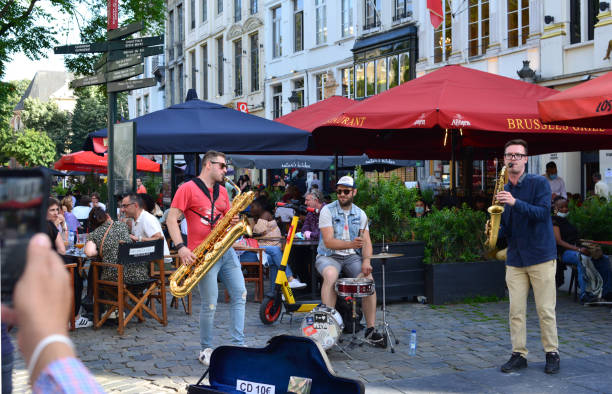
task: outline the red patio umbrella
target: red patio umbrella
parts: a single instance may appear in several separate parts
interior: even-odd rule
[[[61,158],[54,164],[54,168],[58,170],[85,171],[92,171],[98,173],[107,173],[107,159],[106,155],[100,156],[90,151],[80,151],[66,155]],[[141,156],[137,156],[137,171],[150,172],[160,172],[160,164]]]
[[[426,159],[449,158],[451,154],[451,138],[452,134],[458,135],[460,145],[474,147],[474,158],[492,157],[500,154],[505,142],[513,138],[524,138],[530,143],[530,154],[612,147],[612,130],[574,128],[565,126],[545,125],[540,121],[536,101],[557,94],[556,90],[460,66],[447,66],[355,104],[333,119],[313,131],[314,144],[318,150],[341,153],[347,155],[366,153],[371,157],[387,157],[413,159]]]
[[[343,96],[333,96],[326,99],[299,109],[288,114],[275,119],[275,121],[297,128],[311,132],[317,127],[322,125],[329,120],[338,116],[356,102]]]
[[[597,128],[612,128],[612,71],[601,76],[566,90],[542,100],[538,101],[538,107],[541,118],[545,123],[563,124],[564,125]]]

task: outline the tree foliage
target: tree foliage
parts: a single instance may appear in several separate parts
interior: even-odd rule
[[[22,80],[19,80],[7,82],[0,82],[0,124],[4,124],[8,127],[11,118],[13,114],[14,107],[16,106],[28,87],[31,81],[26,79]]]
[[[57,153],[57,158],[63,154],[70,143],[71,135],[71,127],[70,127],[72,116],[69,112],[60,110],[56,102],[52,100],[45,102],[35,99],[27,98],[24,102],[24,108],[22,112],[22,121],[25,127],[31,129],[39,131],[44,131],[51,139],[54,143]]]
[[[107,117],[107,104],[104,96],[97,88],[89,87],[75,90],[77,97],[77,101],[73,115],[72,122],[72,140],[70,146],[71,151],[78,151],[82,150],[83,144],[89,133],[106,127]]]
[[[18,163],[25,167],[44,166],[49,166],[55,161],[55,144],[44,132],[40,132],[32,129],[25,129],[13,132],[8,128],[2,127],[0,130],[0,163],[5,163],[9,158],[14,157]]]

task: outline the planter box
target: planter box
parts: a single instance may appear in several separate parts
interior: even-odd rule
[[[496,296],[501,298],[505,296],[505,262],[496,260],[490,261],[452,263],[432,264],[427,264],[425,270],[425,280],[427,302],[436,305],[460,301],[468,297],[483,296]]]
[[[391,301],[410,300],[417,296],[425,294],[424,274],[425,266],[423,262],[424,252],[424,243],[420,241],[408,242],[390,243],[388,253],[401,253],[405,255],[401,257],[387,259],[385,267],[386,275],[386,296],[387,302]],[[378,303],[382,303],[382,275],[381,260],[372,260],[373,272],[373,276],[375,283]],[[383,244],[373,244],[373,254],[380,253]]]

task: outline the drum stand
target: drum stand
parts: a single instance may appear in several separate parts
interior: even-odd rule
[[[383,318],[382,322],[380,325],[380,329],[382,333],[383,337],[386,337],[390,346],[391,352],[395,354],[394,342],[399,345],[399,341],[388,323],[386,319],[386,281],[385,283],[386,276],[385,272],[386,258],[382,258],[381,261],[382,268],[383,294],[383,300],[382,304]]]
[[[356,299],[355,295],[351,295],[352,311],[352,315],[353,327],[351,341],[345,346],[348,348],[352,348],[357,345],[361,346],[365,343],[372,344],[368,340],[360,338],[356,335],[356,327],[359,322],[357,320],[356,303]]]

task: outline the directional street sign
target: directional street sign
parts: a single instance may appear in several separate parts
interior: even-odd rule
[[[137,56],[132,56],[119,60],[115,61],[111,61],[107,63],[107,71],[111,71],[132,66],[143,62],[143,55],[135,55]]]
[[[154,37],[150,37],[138,38],[129,40],[117,41],[108,41],[108,50],[132,49],[157,45],[164,44],[163,36],[156,36]]]
[[[107,61],[108,53],[103,53],[100,58],[96,61],[94,65],[94,69],[96,70],[102,67]]]
[[[70,84],[72,88],[94,85],[102,84],[106,82],[106,78],[104,74],[96,74],[96,75],[74,80]]]
[[[144,47],[134,49],[124,50],[120,50],[112,51],[108,52],[108,61],[119,60],[128,57],[137,55],[141,55],[144,57],[158,55],[163,53],[163,44],[158,46]]]
[[[108,42],[98,42],[94,43],[90,43],[60,46],[54,48],[54,54],[67,54],[90,53],[103,52],[107,51]]]
[[[107,82],[120,80],[129,78],[138,75],[142,74],[144,71],[144,64],[139,64],[134,66],[127,68],[109,72],[106,75],[106,80]]]
[[[107,32],[107,40],[114,40],[122,38],[130,35],[143,29],[144,25],[142,21],[139,21]]]
[[[146,78],[142,79],[130,80],[115,82],[109,82],[107,85],[107,92],[116,92],[125,91],[143,88],[152,86],[156,86],[157,80],[154,78]]]

